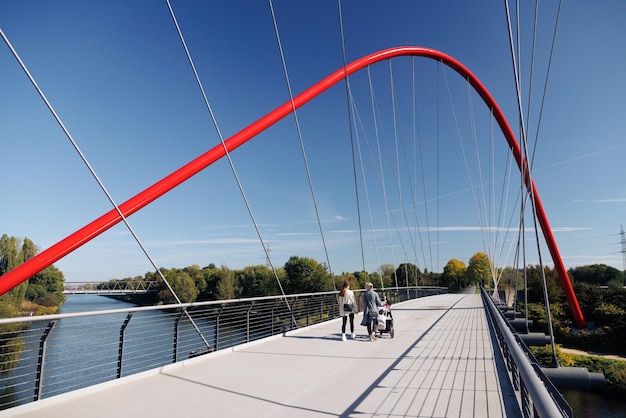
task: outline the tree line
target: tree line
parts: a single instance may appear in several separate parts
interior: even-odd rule
[[[366,282],[371,282],[377,287],[382,288],[410,286],[439,286],[460,289],[471,283],[480,283],[491,277],[489,270],[490,260],[484,253],[478,252],[470,259],[468,267],[461,261],[454,259],[450,261],[442,273],[423,271],[413,263],[402,263],[396,268],[390,264],[381,264],[379,271],[371,272],[360,271],[332,274],[325,264],[309,257],[291,256],[284,265],[273,270],[265,265],[253,265],[237,270],[231,269],[224,265],[219,267],[212,263],[204,267],[193,265],[182,268],[160,268],[158,272],[152,271],[140,276],[112,279],[101,287],[111,287],[120,282],[153,282],[152,289],[157,291],[142,303],[175,303],[176,299],[170,290],[170,286],[181,302],[188,303],[193,302],[279,295],[283,292],[287,294],[309,293],[340,290],[344,281],[348,281],[352,288],[363,288]]]
[[[587,323],[586,330],[579,330],[574,327],[571,313],[556,270],[549,267],[543,267],[543,274],[540,266],[530,266],[525,272],[528,285],[523,295],[520,291],[518,299],[518,310],[525,312],[524,297],[528,303],[528,316],[533,322],[535,331],[547,332],[547,319],[543,286],[543,276],[545,276],[546,288],[556,341],[571,348],[578,348],[584,350],[626,355],[626,347],[623,343],[623,337],[626,333],[626,290],[624,286],[624,272],[602,264],[575,267],[568,271],[580,308]]]
[[[212,263],[204,267],[193,265],[182,268],[159,268],[160,272],[152,271],[140,276],[112,279],[101,287],[116,285],[116,283],[129,281],[140,282],[153,282],[151,289],[158,290],[147,300],[142,303],[173,303],[177,301],[170,290],[170,286],[181,302],[222,300],[251,297],[274,296],[282,293],[289,294],[309,293],[340,290],[344,281],[348,281],[352,288],[362,288],[366,282],[371,281],[379,287],[388,287],[409,285],[413,286],[436,282],[438,275],[421,271],[415,264],[403,263],[395,270],[392,265],[383,265],[379,272],[344,272],[334,276],[325,265],[312,258],[293,255],[284,265],[273,270],[266,265],[254,265],[239,269],[231,269],[224,265],[218,267]],[[167,282],[165,284],[161,273]]]
[[[15,316],[16,313],[35,310],[41,313],[50,313],[56,311],[66,299],[63,294],[64,286],[64,275],[56,266],[51,265],[0,297],[0,310],[3,317]],[[28,237],[22,239],[3,234],[0,240],[0,276],[32,258],[38,253],[39,249]]]

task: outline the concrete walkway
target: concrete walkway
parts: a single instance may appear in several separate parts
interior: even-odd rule
[[[414,300],[392,306],[395,334],[393,339],[387,334],[373,343],[360,323],[361,314],[356,320],[357,339],[341,342],[340,321],[336,320],[224,351],[188,360],[169,366],[2,411],[2,416],[27,418],[116,417],[335,417],[519,417],[519,412],[506,374],[498,374],[499,358],[495,356],[480,295],[448,294]]]

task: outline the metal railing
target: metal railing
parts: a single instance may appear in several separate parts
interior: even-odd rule
[[[337,292],[320,293],[179,304],[17,318],[0,319],[0,410],[170,364],[213,351],[220,350],[279,334],[291,329],[308,326],[338,317]],[[387,288],[383,293],[391,303],[448,292],[446,288],[436,287]],[[185,312],[192,316],[204,339],[198,333]],[[355,291],[361,305],[360,291]]]
[[[481,292],[489,324],[494,331],[502,353],[513,388],[516,394],[521,413],[525,417],[540,417],[544,418],[573,417],[573,411],[561,394],[544,374],[534,357],[520,338],[512,330],[501,311],[483,288]]]

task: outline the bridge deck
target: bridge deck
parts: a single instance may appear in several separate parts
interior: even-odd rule
[[[513,394],[499,357],[495,356],[480,295],[448,294],[417,299],[392,306],[395,334],[392,340],[388,333],[374,343],[365,338],[365,328],[359,325],[361,314],[356,320],[357,340],[341,341],[340,322],[336,320],[236,348],[192,359],[166,367],[3,411],[3,415],[18,417],[97,417],[250,416],[273,417],[342,416],[487,417],[519,417]]]

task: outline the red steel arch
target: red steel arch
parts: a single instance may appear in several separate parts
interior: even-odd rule
[[[303,92],[287,102],[229,138],[222,144],[216,146],[120,205],[120,210],[125,218],[131,215],[207,167],[225,155],[227,150],[232,151],[346,77],[367,66],[386,59],[401,56],[420,56],[440,61],[453,69],[469,82],[492,111],[506,139],[520,170],[524,175],[526,186],[536,202],[536,214],[577,327],[584,328],[585,322],[538,193],[533,181],[528,172],[527,165],[515,136],[501,110],[489,92],[475,75],[461,63],[452,57],[434,49],[412,46],[402,46],[379,51],[359,59],[338,70]],[[122,220],[117,211],[113,209],[26,262],[0,277],[0,296],[118,223]]]

